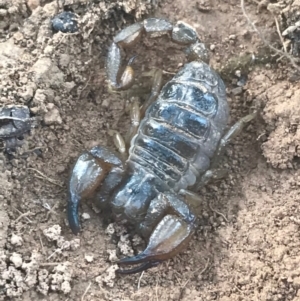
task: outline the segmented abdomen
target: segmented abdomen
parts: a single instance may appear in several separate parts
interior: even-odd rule
[[[226,126],[229,114],[224,83],[221,79],[207,64],[200,62],[191,62],[183,67],[172,80],[164,86],[156,102],[147,110],[145,118],[141,123],[137,134],[131,143],[129,162],[135,168],[143,168],[147,172],[158,177],[171,188],[175,190],[184,189],[195,184],[197,178],[209,168],[210,162]]]

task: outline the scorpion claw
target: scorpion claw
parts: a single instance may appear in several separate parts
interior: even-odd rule
[[[70,195],[69,201],[67,205],[67,214],[69,225],[73,233],[76,235],[80,232],[80,225],[78,216],[78,212],[79,198],[74,195],[72,195],[71,197]]]
[[[125,258],[119,261],[119,265],[133,265],[141,263],[143,264],[135,268],[118,270],[117,272],[121,274],[131,274],[143,271],[158,265],[159,263],[172,257],[179,253],[187,244],[192,236],[194,232],[194,223],[189,224],[184,221],[180,218],[174,215],[166,215],[157,226],[151,235],[149,240],[148,245],[144,251],[136,256]]]
[[[120,164],[121,161],[105,148],[103,147],[95,147],[88,152],[83,153],[78,159],[73,168],[68,184],[68,198],[67,211],[69,224],[71,229],[74,234],[78,234],[80,230],[80,225],[78,215],[78,207],[81,200],[92,195],[103,180],[111,170],[112,166]],[[113,178],[116,182],[117,178]]]

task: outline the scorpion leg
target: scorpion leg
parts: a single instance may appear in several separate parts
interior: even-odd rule
[[[181,189],[178,194],[182,197],[183,197],[185,202],[187,205],[195,210],[197,210],[201,205],[201,197],[199,196],[200,195],[189,190],[183,189]]]
[[[112,184],[112,178],[114,178],[114,183],[117,182],[117,178],[121,178],[123,170],[123,164],[120,158],[110,150],[104,147],[96,146],[89,151],[82,154],[77,160],[72,171],[68,184],[68,199],[67,210],[69,225],[74,234],[78,234],[80,230],[78,215],[78,207],[81,199],[91,196],[105,179],[100,192],[105,192]]]
[[[127,153],[130,146],[130,142],[133,137],[137,132],[140,122],[140,110],[139,105],[137,101],[134,101],[131,106],[130,113],[131,124],[129,129],[126,134],[125,139],[123,137],[119,132],[115,131],[113,138],[114,139],[114,143],[116,147],[121,154],[123,159],[125,159]]]
[[[153,74],[153,82],[150,95],[146,101],[140,109],[138,102],[136,101],[133,102],[130,111],[130,116],[131,124],[129,129],[124,139],[118,131],[114,135],[114,143],[120,153],[124,156],[129,148],[130,147],[130,143],[132,139],[136,134],[141,120],[144,116],[147,109],[157,98],[159,94],[162,84],[162,74],[163,74],[161,69],[156,69]]]
[[[218,147],[215,153],[214,158],[211,165],[211,169],[214,169],[218,164],[223,155],[225,150],[227,146],[235,137],[239,135],[245,126],[257,116],[257,112],[255,112],[250,114],[243,117],[234,124],[222,138],[219,143]]]
[[[122,74],[123,75],[120,75],[121,71],[121,66],[122,62],[121,55],[121,50],[117,44],[116,43],[112,43],[111,47],[109,48],[107,60],[107,66],[106,64],[108,79],[109,81],[108,86],[109,84],[109,89],[114,90],[124,90],[129,88],[132,86],[134,78],[134,71],[131,65],[133,61],[133,59],[130,60],[125,68],[125,69]]]
[[[131,127],[128,132],[126,138],[127,143],[131,141],[132,138],[137,132],[138,127],[141,119],[143,119],[145,115],[145,113],[149,106],[154,102],[155,102],[160,92],[162,85],[162,80],[163,72],[162,70],[157,68],[147,73],[147,76],[151,76],[153,79],[152,85],[149,98],[146,100],[140,108],[138,102],[136,101],[133,102],[130,113],[131,121]]]
[[[125,142],[128,148],[129,148],[130,143],[132,138],[136,135],[140,122],[141,118],[140,111],[139,103],[135,100],[132,104],[130,112],[130,118],[131,124],[129,129],[126,134]]]
[[[205,172],[205,173],[200,179],[197,184],[196,188],[199,189],[205,185],[211,180],[215,179],[221,179],[226,175],[227,171],[223,169],[218,169],[217,167],[221,158],[223,157],[225,149],[230,142],[242,131],[245,126],[257,116],[257,112],[252,113],[243,117],[235,123],[223,137],[220,141],[214,157],[211,164],[211,168]]]
[[[224,178],[227,173],[227,171],[226,169],[222,169],[216,168],[214,169],[210,169],[205,172],[197,183],[196,188],[197,190],[201,188],[206,185],[206,184],[212,180],[219,180],[223,178]]]
[[[149,106],[154,102],[155,102],[160,92],[162,85],[162,79],[163,73],[161,69],[155,69],[153,75],[153,81],[150,95],[149,97],[142,106],[140,114],[141,114],[142,118],[145,116],[145,113]]]
[[[161,262],[170,258],[178,254],[187,245],[195,230],[196,217],[182,198],[177,195],[170,193],[161,193],[153,200],[151,202],[144,220],[140,226],[140,230],[143,236],[147,236],[151,233],[148,244],[145,250],[136,256],[125,258],[119,261],[120,266],[127,265],[143,264],[136,268],[130,269],[124,269],[118,270],[119,273],[124,274],[136,273],[147,269],[157,265]]]
[[[187,57],[189,61],[202,61],[206,63],[210,62],[209,61],[209,54],[207,48],[206,48],[204,43],[201,42],[197,32],[192,26],[184,22],[180,21],[178,21],[175,25],[172,31],[172,40],[177,43],[180,44],[184,45],[188,45],[188,48],[186,50]]]
[[[126,153],[127,152],[126,147],[125,141],[122,135],[117,131],[116,130],[113,136],[113,139],[115,146],[118,150],[122,157],[122,159],[125,159]]]
[[[136,135],[140,122],[140,121],[145,115],[145,113],[148,107],[154,102],[155,102],[159,94],[162,84],[162,70],[160,69],[156,69],[153,74],[153,81],[150,96],[142,106],[140,109],[138,102],[134,101],[132,105],[131,112],[130,110],[131,125],[126,135],[126,139],[125,140],[128,147],[130,143],[132,138]]]

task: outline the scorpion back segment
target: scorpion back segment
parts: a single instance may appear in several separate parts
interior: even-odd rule
[[[174,256],[186,247],[194,232],[197,218],[188,204],[188,200],[179,194],[187,188],[206,182],[210,175],[216,174],[210,167],[215,166],[226,145],[237,135],[245,124],[254,118],[254,114],[247,116],[236,123],[227,134],[223,136],[229,115],[224,82],[204,61],[208,61],[208,55],[195,30],[184,22],[179,22],[174,26],[166,20],[152,18],[132,25],[123,30],[116,36],[108,54],[107,65],[107,73],[110,86],[116,90],[126,89],[133,84],[134,73],[130,64],[122,74],[121,47],[129,47],[136,43],[144,32],[153,36],[170,33],[175,42],[188,45],[188,58],[193,61],[184,66],[162,89],[157,99],[148,109],[138,128],[137,133],[131,140],[128,158],[124,164],[117,154],[104,147],[98,146],[80,156],[75,165],[69,181],[68,215],[70,227],[75,234],[79,233],[78,206],[80,200],[94,193],[100,206],[110,206],[114,214],[136,225],[139,232],[149,241],[146,249],[136,256],[123,259],[119,262],[120,266],[142,264],[136,268],[119,270],[119,273],[127,274],[139,272],[157,265],[161,262]],[[186,196],[192,195],[187,191]]]

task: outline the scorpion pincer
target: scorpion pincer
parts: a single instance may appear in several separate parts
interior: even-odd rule
[[[148,240],[147,248],[138,255],[120,260],[118,265],[123,266],[119,273],[128,274],[146,270],[174,256],[186,247],[196,229],[196,215],[193,211],[193,204],[200,201],[198,196],[186,188],[195,190],[213,178],[219,177],[222,172],[216,168],[226,146],[256,114],[247,115],[236,123],[225,134],[225,130],[229,117],[229,111],[224,83],[217,73],[208,65],[209,56],[195,29],[181,21],[173,25],[165,19],[150,18],[141,22],[128,26],[116,35],[108,52],[107,65],[107,74],[110,87],[114,90],[124,90],[133,86],[134,74],[131,59],[126,67],[122,68],[121,50],[137,43],[143,34],[154,37],[166,34],[171,35],[172,40],[176,43],[188,46],[187,53],[188,61],[174,77],[162,87],[162,70],[155,70],[153,77],[153,85],[149,99],[140,107],[135,102],[131,109],[131,125],[125,140],[117,133],[115,137],[115,143],[122,155],[102,146],[95,147],[81,155],[76,162],[69,180],[69,194],[67,210],[69,225],[76,235],[80,230],[78,215],[78,207],[80,200],[93,195],[101,207],[109,206],[115,215],[135,225],[140,234]],[[124,269],[125,265],[135,265],[140,264],[132,269]],[[127,160],[123,160],[124,156],[128,151]]]

